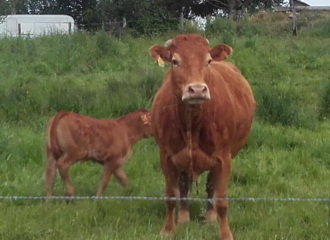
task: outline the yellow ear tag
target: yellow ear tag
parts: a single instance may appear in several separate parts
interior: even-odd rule
[[[145,115],[147,114],[143,115],[142,114],[141,118],[144,124],[148,124],[149,122],[149,120],[147,116]]]
[[[158,56],[157,64],[162,67],[164,67],[164,61],[160,58],[162,57]]]

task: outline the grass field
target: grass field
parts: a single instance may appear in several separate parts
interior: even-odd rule
[[[154,44],[162,44],[176,33],[170,33],[150,38],[132,38],[127,36],[119,40],[102,33],[91,35],[77,33],[71,36],[52,36],[33,39],[0,38],[0,196],[46,196],[44,169],[46,165],[45,146],[45,130],[49,118],[59,110],[65,109],[98,118],[114,118],[142,107],[150,108],[153,96],[161,85],[166,70],[156,66],[148,53],[148,48]],[[255,26],[249,25],[248,32],[241,35],[224,33],[206,34],[212,46],[222,41],[233,46],[234,53],[228,60],[234,62],[251,84],[258,104],[256,116],[247,145],[234,160],[229,190],[229,198],[315,198],[330,199],[330,87],[330,40],[330,21],[315,24],[318,28],[304,29],[294,38],[289,35],[272,36],[255,33]],[[158,200],[75,200],[69,204],[62,200],[54,200],[47,204],[41,200],[0,200],[0,239],[8,240],[51,239],[96,239],[143,239],[147,240],[162,239],[159,235],[165,215],[165,202]],[[330,202],[313,202],[245,201],[230,201],[229,220],[235,239],[276,240],[327,240],[330,235]],[[129,186],[125,190],[112,178],[103,196],[138,196],[163,197],[165,186],[159,163],[158,148],[151,137],[136,143],[131,160],[123,167],[129,178]],[[177,227],[176,239],[207,240],[219,239],[218,224],[209,225],[205,224],[206,203],[202,202],[190,202],[191,222]],[[92,196],[96,194],[103,166],[88,162],[74,165],[69,172],[78,196]],[[205,173],[199,180],[198,186],[194,186],[190,197],[205,198]],[[63,196],[66,189],[58,176],[53,195]]]

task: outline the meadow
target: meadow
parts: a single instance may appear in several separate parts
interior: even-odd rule
[[[219,18],[202,33],[192,27],[186,28],[185,32],[198,32],[208,37],[211,47],[222,42],[233,47],[235,53],[227,60],[235,63],[250,83],[258,103],[256,115],[247,144],[234,160],[229,190],[229,198],[267,198],[269,201],[230,201],[229,220],[235,239],[276,240],[324,240],[330,237],[330,18],[322,15],[317,17],[307,14],[299,23],[298,36],[292,38],[288,21],[275,17],[264,22],[257,22],[250,19],[239,26]],[[156,65],[148,53],[149,46],[162,43],[179,33],[171,32],[156,36],[133,38],[129,34],[117,39],[100,31],[96,34],[76,33],[70,36],[54,35],[31,39],[13,38],[0,38],[0,196],[46,196],[45,175],[46,160],[45,151],[45,131],[49,118],[61,110],[68,110],[98,118],[115,118],[143,107],[150,109],[154,94],[161,85],[168,66],[161,68]],[[61,239],[115,240],[124,239],[164,239],[159,235],[165,215],[165,202],[160,200],[75,200],[69,204],[62,200],[53,200],[47,204],[42,200],[0,200],[0,240]],[[159,149],[151,137],[138,142],[134,148],[132,157],[124,167],[130,184],[125,190],[112,178],[103,196],[134,196],[163,197],[165,185],[159,162]],[[191,222],[177,227],[175,239],[204,240],[219,239],[218,224],[205,224],[206,202],[190,202]],[[91,162],[75,164],[71,169],[70,174],[77,196],[92,196],[96,194],[103,167]],[[195,198],[206,198],[204,173],[190,195]],[[59,176],[57,176],[53,195],[60,196],[65,195],[65,188]],[[271,201],[272,198],[328,199],[329,201]]]

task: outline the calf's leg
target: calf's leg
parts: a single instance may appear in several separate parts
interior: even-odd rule
[[[80,159],[75,156],[71,155],[67,153],[64,156],[57,161],[57,167],[60,175],[62,179],[65,184],[66,188],[66,195],[69,196],[74,196],[75,193],[74,188],[70,180],[69,173],[69,168]]]
[[[46,151],[47,157],[46,176],[47,195],[47,197],[51,197],[52,196],[53,188],[55,180],[57,166],[56,165],[56,160],[51,152],[47,147]],[[46,202],[49,202],[50,199],[46,199]]]
[[[100,184],[97,192],[97,196],[101,196],[102,195],[110,180],[112,174],[122,166],[119,164],[121,161],[114,159],[108,159],[104,164],[104,166]],[[121,173],[119,169],[119,175],[122,174],[123,170]],[[126,175],[125,172],[124,174]]]
[[[125,173],[122,168],[118,168],[118,169],[114,171],[114,175],[119,184],[120,184],[124,187],[128,186],[127,185],[127,177]]]

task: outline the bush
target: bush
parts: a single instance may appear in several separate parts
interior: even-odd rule
[[[257,118],[274,125],[279,124],[283,126],[293,126],[299,128],[300,127],[313,130],[318,122],[317,115],[314,109],[309,106],[304,105],[295,90],[291,88],[280,88],[279,85],[272,86],[268,85],[262,85],[256,93],[256,98],[258,103],[256,112]]]
[[[272,124],[280,123],[284,126],[292,126],[296,122],[299,105],[296,100],[294,96],[289,91],[282,91],[276,87],[264,86],[258,89],[257,98],[258,96],[257,103],[258,101],[257,114],[258,118],[262,119]]]
[[[214,19],[207,19],[206,25],[205,29],[206,35],[215,36],[219,35],[224,36],[231,36],[235,35],[236,29],[236,23],[233,21],[227,18],[221,17],[217,17]]]
[[[327,82],[322,86],[322,89],[320,97],[320,102],[319,115],[319,119],[321,119],[322,120],[330,117],[330,77]]]

